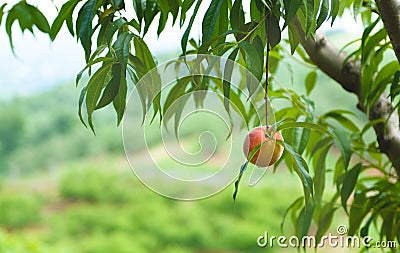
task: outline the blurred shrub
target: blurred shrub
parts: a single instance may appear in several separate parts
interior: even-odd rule
[[[14,151],[18,146],[21,143],[23,135],[25,123],[25,119],[21,112],[12,107],[8,109],[2,109],[0,112],[0,141],[2,148],[2,153],[6,155]]]
[[[82,247],[80,252],[85,253],[122,253],[145,252],[152,252],[152,250],[143,245],[139,239],[138,241],[137,235],[133,234],[121,233],[115,233],[111,234],[96,234],[82,241]]]
[[[127,182],[120,177],[115,173],[106,171],[107,170],[90,168],[88,169],[73,169],[68,171],[62,178],[60,184],[60,192],[63,197],[70,200],[79,200],[95,202],[107,201],[116,202],[125,202],[129,197],[129,192],[124,186]]]
[[[33,198],[28,196],[12,195],[7,195],[4,194],[0,199],[0,224],[2,227],[13,228],[21,228],[33,223],[37,223],[40,219],[40,205],[39,201]]]
[[[0,253],[41,253],[45,252],[43,248],[38,242],[30,240],[26,240],[25,238],[21,238],[9,235],[6,233],[0,230]]]

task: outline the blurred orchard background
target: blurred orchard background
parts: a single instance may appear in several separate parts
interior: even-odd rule
[[[0,29],[0,203],[0,253],[50,252],[55,253],[102,253],[161,252],[165,253],[210,252],[277,252],[296,251],[296,249],[258,248],[256,239],[266,231],[271,235],[290,235],[294,234],[292,226],[281,224],[286,208],[303,193],[296,174],[291,174],[283,164],[273,173],[271,169],[256,186],[250,187],[243,182],[236,204],[232,200],[233,185],[213,197],[193,202],[184,202],[167,199],[154,193],[141,184],[135,176],[126,160],[122,144],[121,129],[116,127],[115,114],[108,107],[96,116],[96,136],[81,124],[77,115],[77,100],[80,90],[74,88],[74,77],[85,64],[83,50],[63,27],[62,34],[52,44],[49,38],[41,33],[21,33],[17,24],[13,29],[15,56],[11,51],[4,27]],[[310,96],[315,100],[317,110],[355,108],[356,97],[332,85],[324,84],[333,81],[321,74],[316,81],[324,85],[317,85]],[[162,62],[180,54],[180,39],[183,32],[168,22],[167,29],[158,39],[155,32],[149,32],[145,39],[158,61]],[[276,76],[285,86],[300,93],[304,93],[305,66],[295,61],[296,56],[288,62],[280,65]],[[356,26],[351,14],[347,13],[326,32],[330,40],[339,47],[343,46],[344,37],[360,36],[363,28]],[[36,4],[51,21],[56,15],[56,9],[46,1],[37,0]],[[230,168],[236,172],[244,161],[242,146],[233,147],[231,158],[239,166]],[[187,127],[186,138],[198,138],[197,130],[195,125]],[[332,228],[347,221],[344,213],[335,217]],[[161,145],[161,140],[154,140],[153,146]],[[338,155],[332,152],[330,159],[334,160]],[[128,120],[142,120],[139,113],[136,119],[132,118]],[[331,252],[332,249],[324,249],[320,252]],[[202,29],[199,24],[192,29]],[[137,150],[139,158],[142,150]]]

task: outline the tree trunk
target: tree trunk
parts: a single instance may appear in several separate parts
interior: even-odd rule
[[[396,55],[399,62],[400,62],[400,0],[376,0],[376,2],[379,12],[392,44]]]
[[[294,20],[299,31],[301,44],[304,48],[312,61],[325,73],[340,84],[344,89],[357,95],[360,102],[361,94],[360,88],[361,86],[361,79],[360,62],[349,61],[343,65],[346,58],[345,54],[341,52],[329,42],[323,34],[317,33],[315,41],[311,38],[305,39],[304,32],[298,20]],[[382,123],[374,125],[374,129],[378,140],[380,151],[387,155],[396,170],[398,178],[400,175],[400,138],[399,117],[397,113],[390,114],[393,108],[392,104],[385,95],[382,95],[370,110],[369,117],[370,121],[382,118],[388,120],[386,126]],[[366,108],[359,106],[362,111],[366,112]]]

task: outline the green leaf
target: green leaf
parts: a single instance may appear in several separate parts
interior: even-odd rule
[[[294,151],[294,150],[288,143],[281,141],[276,141],[280,144],[284,146],[286,152],[288,152],[293,163],[295,172],[297,173],[303,185],[305,200],[306,205],[307,205],[309,201],[310,195],[313,196],[313,181],[309,173],[309,169],[307,164],[305,160],[298,154]]]
[[[295,25],[293,24],[289,24],[288,28],[289,44],[290,42],[291,54],[293,55],[296,49],[300,42],[300,38],[299,33]]]
[[[96,106],[102,90],[109,80],[110,71],[112,66],[109,64],[105,65],[104,65],[95,72],[89,81],[87,86],[86,101],[86,105],[88,117],[89,126],[90,126],[93,132],[94,132],[94,128],[92,118],[93,111],[95,110]]]
[[[259,53],[253,45],[246,41],[244,41],[239,44],[240,50],[241,48],[244,52],[245,60],[247,69],[252,73],[253,73],[255,77],[259,80],[261,80],[263,72],[263,66],[260,60]]]
[[[188,39],[193,23],[196,16],[199,8],[202,2],[203,1],[198,0],[193,13],[190,19],[189,24],[182,37],[181,42],[181,46],[183,54],[184,55],[186,55],[186,51]]]
[[[143,17],[144,13],[143,15],[143,10],[145,9],[142,2],[146,3],[145,2],[145,0],[133,0],[133,4],[135,11],[137,17],[140,24],[142,23]]]
[[[139,21],[137,21],[133,18],[128,24],[131,26],[139,33],[141,32],[141,25],[137,22]]]
[[[394,101],[395,97],[399,95],[400,93],[400,71],[397,71],[394,76],[392,84],[391,83],[390,94],[391,100]]]
[[[349,220],[349,224],[348,235],[350,236],[354,235],[360,226],[368,211],[369,210],[366,210],[367,203],[367,199],[364,193],[360,190],[356,190],[354,193],[354,199],[350,209]]]
[[[243,10],[242,1],[240,0],[235,0],[230,13],[230,21],[232,29],[237,30],[242,30],[245,23],[244,11]]]
[[[310,153],[309,157],[312,158],[316,153],[317,152],[321,149],[325,147],[326,145],[330,145],[332,142],[332,140],[330,136],[323,139],[318,140],[318,142],[314,144],[313,148]]]
[[[76,30],[79,38],[84,49],[86,62],[87,62],[91,53],[92,37],[93,32],[92,23],[95,13],[97,0],[88,0],[82,7],[79,12],[76,26],[77,26]]]
[[[311,33],[312,32],[311,29],[314,18],[314,0],[303,0],[304,7],[305,11],[304,10],[305,20],[305,29],[306,37],[308,37]]]
[[[125,8],[125,5],[124,0],[110,0],[112,7],[113,5],[114,10],[118,11]]]
[[[86,128],[87,126],[83,118],[82,113],[82,104],[83,104],[87,89],[87,86],[85,86],[81,91],[79,98],[79,106],[78,113],[80,120],[83,124]]]
[[[353,11],[354,19],[356,19],[359,13],[362,6],[363,0],[354,0],[353,7]]]
[[[143,62],[147,69],[147,71],[148,71],[156,67],[156,65],[153,57],[147,45],[141,37],[135,36],[134,39],[135,52],[137,57]]]
[[[121,71],[125,77],[126,73],[126,67],[127,65],[130,52],[130,48],[129,46],[131,41],[134,35],[128,32],[123,32],[118,35],[117,39],[113,45],[116,55],[121,67]]]
[[[233,199],[235,203],[239,187],[239,184],[243,174],[247,167],[249,162],[247,160],[241,167],[239,173],[239,174],[236,181],[235,182],[234,187],[235,185],[235,189],[233,195]]]
[[[272,48],[276,46],[281,40],[281,30],[279,24],[279,20],[273,15],[266,20],[268,21],[269,19],[269,24],[267,24],[269,30],[268,37],[268,41],[271,47]]]
[[[329,131],[333,137],[334,142],[336,146],[340,151],[342,155],[343,165],[344,163],[344,169],[347,170],[350,160],[352,153],[351,145],[351,141],[348,138],[348,134],[339,130],[331,129]]]
[[[376,211],[371,214],[371,215],[368,219],[364,226],[361,228],[360,232],[360,236],[364,237],[367,236],[368,236],[369,232],[369,228],[377,213]]]
[[[40,11],[35,7],[31,5],[27,4],[26,7],[27,9],[31,14],[33,18],[33,22],[39,30],[43,32],[44,33],[49,33],[50,31],[50,27],[48,22],[46,18],[41,11]]]
[[[179,9],[181,5],[182,5],[181,0],[168,0],[169,8],[171,13],[173,17],[173,24],[174,24],[177,18],[179,13]]]
[[[386,29],[384,28],[382,28],[382,29],[372,36],[365,41],[362,43],[364,43],[361,48],[361,52],[362,58],[361,56],[361,61],[364,62],[367,60],[368,56],[375,53],[375,50],[374,50],[376,46],[380,46],[379,44],[381,41],[386,39],[387,35]]]
[[[29,5],[25,2],[20,2],[13,7],[15,10],[17,14],[17,18],[19,22],[20,27],[22,32],[26,30],[26,29],[33,33],[33,26],[34,22],[32,14],[30,12],[27,7]]]
[[[286,209],[282,217],[282,220],[280,225],[280,229],[283,234],[284,225],[286,218],[290,211],[295,212],[302,206],[302,202],[304,201],[304,197],[299,197]]]
[[[142,126],[145,120],[148,108],[147,106],[146,87],[142,87],[145,85],[137,85],[139,78],[139,76],[138,78],[133,70],[132,70],[133,68],[128,67],[127,70],[132,81],[136,86],[136,89],[138,93],[142,108]]]
[[[358,162],[358,164],[354,166],[351,170],[347,171],[344,180],[341,190],[341,202],[343,207],[346,212],[348,212],[347,205],[347,201],[354,189],[356,185],[359,174],[362,168],[362,164]]]
[[[378,87],[378,88],[389,82],[393,76],[400,68],[399,62],[396,60],[386,64],[383,68],[380,69],[374,81],[374,87]]]
[[[81,78],[83,73],[89,68],[94,65],[101,62],[106,63],[115,61],[115,58],[111,57],[99,57],[94,60],[89,62],[85,67],[85,68],[80,71],[77,75],[76,80],[76,86],[78,86],[78,84]]]
[[[146,94],[149,102],[152,102],[154,108],[154,112],[152,121],[159,112],[162,117],[160,92],[161,90],[161,79],[159,76],[157,71],[153,71],[147,78],[148,85],[146,85]],[[134,36],[134,41],[135,53],[138,59],[143,63],[146,68],[146,73],[156,67],[156,64],[152,55],[147,45],[142,38],[138,37],[139,36]]]
[[[321,201],[325,187],[326,169],[326,158],[332,144],[329,144],[321,151],[318,157],[317,162],[315,168],[314,183],[315,195],[317,200]]]
[[[382,212],[383,221],[381,231],[381,238],[385,235],[387,240],[389,241],[393,241],[395,237],[396,232],[397,233],[395,228],[396,226],[395,219],[395,212],[394,212],[391,210],[389,211]]]
[[[178,133],[180,120],[181,116],[182,116],[183,110],[189,98],[189,96],[183,96],[182,99],[179,100],[179,104],[175,113],[174,124],[174,132],[176,137],[178,137]],[[194,91],[189,89],[188,92],[188,93]]]
[[[316,71],[312,71],[306,76],[305,83],[306,91],[307,95],[310,95],[311,92],[315,86],[317,79],[318,76]]]
[[[163,110],[163,122],[165,126],[167,125],[168,121],[175,113],[179,104],[176,100],[180,99],[185,93],[185,91],[191,79],[190,75],[189,77],[184,77],[178,80],[177,81],[176,85],[170,90],[164,103]],[[168,111],[172,111],[170,112],[167,114]]]
[[[18,13],[15,8],[15,5],[13,8],[8,11],[8,13],[6,21],[6,32],[8,36],[11,48],[13,53],[14,53],[14,49],[12,37],[12,29],[11,29],[13,24],[18,17]]]
[[[222,3],[227,0],[212,0],[208,9],[207,10],[203,19],[202,26],[202,41],[203,43],[209,41],[212,37],[212,36],[215,26],[222,4]]]
[[[112,24],[108,24],[106,28],[102,37],[103,38],[99,38],[100,40],[100,44],[105,44],[109,45],[111,42],[115,33],[124,25],[128,23],[126,19],[124,18],[120,18],[110,23]]]
[[[74,32],[72,24],[72,15],[74,10],[76,6],[81,0],[70,0],[72,1],[68,1],[64,4],[62,6],[50,29],[50,37],[53,42],[59,32],[64,22],[65,21],[66,21],[70,33],[74,36]]]
[[[224,103],[225,109],[229,114],[230,101],[231,81],[234,64],[236,58],[239,50],[238,48],[237,48],[233,50],[229,56],[224,69],[223,85]]]
[[[192,6],[195,1],[196,0],[184,0],[182,4],[181,10],[180,21],[180,27],[182,28],[183,25],[185,20],[186,20],[186,14],[187,12]]]
[[[304,214],[302,218],[301,234],[301,238],[307,235],[310,227],[311,225],[312,219],[316,205],[316,201],[314,200],[312,200],[309,204],[304,207]]]
[[[118,63],[112,66],[112,77],[105,88],[101,97],[97,105],[94,110],[100,109],[109,104],[113,101],[117,94],[118,93],[121,80],[121,78],[125,78],[125,77],[121,75],[121,65],[122,64]]]
[[[290,24],[290,23],[296,14],[298,10],[302,4],[302,0],[283,0],[284,7],[285,11],[285,22],[283,26],[283,29]]]
[[[158,4],[160,9],[160,13],[159,22],[157,30],[158,37],[165,28],[168,18],[169,11],[168,0],[158,0]]]
[[[122,119],[125,112],[126,105],[127,89],[127,84],[125,76],[121,75],[121,79],[118,92],[116,96],[113,101],[113,105],[117,114],[117,125],[119,125]]]
[[[158,7],[157,0],[146,0],[146,4],[144,10],[144,21],[145,19],[144,33],[142,34],[146,34],[152,22],[159,11],[160,11]]]
[[[226,37],[225,35],[228,31],[229,22],[228,15],[229,12],[227,0],[223,0],[220,9],[219,13],[213,33],[211,37],[214,38],[218,37],[218,38],[215,43],[211,45],[213,49],[217,48],[216,51],[216,55],[218,55],[222,56],[227,50],[223,48],[218,49],[219,47],[225,43]]]
[[[333,25],[334,22],[338,14],[339,10],[339,0],[331,0],[330,16],[332,17],[331,25]]]
[[[133,68],[137,75],[139,79],[145,75],[148,71],[147,68],[141,60],[136,56],[132,54],[129,54],[129,65]]]
[[[345,114],[349,114],[354,115],[353,113],[345,110],[332,110],[334,111],[330,111],[321,116],[320,119],[332,118],[339,122],[343,126],[353,132],[359,132],[360,130],[356,124],[351,120],[344,116],[342,115]]]
[[[297,128],[292,131],[293,135],[292,140],[292,145],[294,149],[298,154],[302,155],[308,143],[311,131],[309,128]],[[309,116],[306,120],[307,122],[311,122],[311,118]]]
[[[277,127],[277,131],[281,131],[286,129],[295,128],[307,128],[313,130],[320,131],[318,132],[325,133],[331,135],[328,130],[317,124],[308,122],[296,122],[290,121],[288,122],[283,122],[280,124],[275,127]]]
[[[321,211],[320,214],[318,222],[318,229],[316,233],[316,242],[318,243],[328,230],[330,226],[332,223],[335,211],[338,210],[330,203],[328,203],[323,206]]]
[[[317,30],[327,18],[329,13],[329,0],[322,0],[321,8],[317,19],[317,28],[316,26]]]
[[[4,9],[7,4],[8,3],[4,3],[4,4],[0,6],[0,26],[2,21],[2,20],[4,13]]]
[[[362,35],[361,46],[362,50],[361,48],[362,53],[364,50],[363,50],[365,46],[369,35],[380,20],[380,18],[379,16],[376,20],[367,27],[365,29]]]

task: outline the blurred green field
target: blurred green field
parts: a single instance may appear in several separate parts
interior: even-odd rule
[[[37,245],[44,252],[197,252],[263,252],[267,250],[258,248],[256,238],[266,230],[274,234],[278,234],[282,215],[286,207],[297,197],[293,192],[301,193],[301,189],[294,183],[296,179],[285,172],[266,175],[263,183],[252,188],[242,185],[236,206],[232,200],[232,187],[215,196],[201,201],[191,202],[174,201],[153,193],[135,179],[129,169],[121,170],[121,161],[107,156],[91,162],[76,164],[65,167],[57,183],[46,182],[38,176],[15,185],[4,185],[0,200],[0,223],[9,240],[22,238],[33,245]],[[106,164],[113,160],[113,165],[103,166],[104,160]],[[7,252],[7,250],[0,248],[0,252]],[[36,252],[27,250],[22,252]]]

